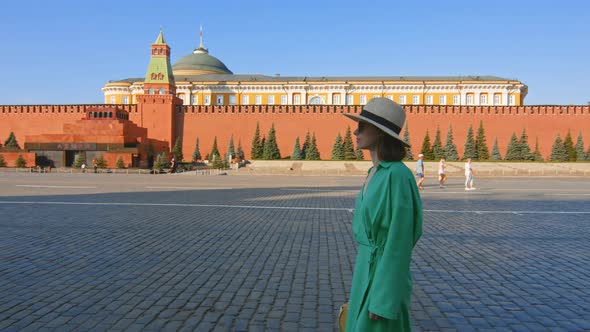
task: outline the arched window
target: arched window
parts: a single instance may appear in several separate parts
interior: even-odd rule
[[[152,95],[154,94],[154,88],[150,88],[149,90],[149,94]]]
[[[164,95],[165,93],[164,88],[160,88],[159,90],[159,94],[161,95]]]
[[[313,97],[309,100],[309,104],[312,105],[321,105],[325,104],[325,103],[322,97],[316,96],[314,97]]]
[[[109,112],[108,115],[109,118],[112,118],[112,112]]]

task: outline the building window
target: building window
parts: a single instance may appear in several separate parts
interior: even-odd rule
[[[420,103],[420,99],[419,95],[413,95],[412,100],[412,104],[416,105]]]
[[[347,95],[346,98],[346,104],[349,105],[353,105],[354,103],[354,96],[352,95]]]
[[[110,96],[110,104],[115,104],[116,102],[116,97],[114,96]]]
[[[287,103],[287,95],[281,95],[281,105],[286,105]]]
[[[198,96],[196,95],[191,95],[190,99],[190,103],[191,105],[195,105],[198,104]]]
[[[235,105],[236,103],[236,96],[234,95],[230,95],[229,98],[229,104],[231,105]]]
[[[242,98],[242,105],[249,105],[249,96],[247,95],[243,95]]]
[[[441,95],[440,97],[439,95],[439,105],[446,105],[446,97],[445,95]]]
[[[460,105],[460,96],[458,95],[453,95],[453,105]]]
[[[256,95],[255,98],[255,104],[257,105],[261,105],[262,103],[262,96],[260,95]]]
[[[178,94],[177,97],[182,100],[183,103],[181,104],[185,105],[186,104],[185,100],[185,96],[182,94]]]
[[[487,94],[480,94],[480,105],[487,105],[488,101],[487,103]]]
[[[426,98],[426,104],[431,105],[433,104],[433,96],[431,95],[427,95]]]
[[[152,95],[154,94],[154,88],[150,88],[149,90],[149,94]]]
[[[211,103],[211,96],[209,95],[205,95],[204,98],[204,104],[206,105],[210,105]]]
[[[466,104],[468,105],[472,105],[473,103],[473,96],[472,94],[468,94],[466,97]]]
[[[332,97],[332,104],[335,105],[339,105],[340,103],[340,94],[333,94]]]
[[[159,94],[162,95],[166,94],[165,93],[165,92],[164,88],[160,88],[159,90]]]
[[[392,95],[387,95],[387,99],[389,99],[393,101],[394,100]]]
[[[311,105],[320,105],[325,104],[325,103],[322,97],[317,96],[313,96],[315,97],[310,98],[309,103]]]
[[[127,96],[123,96],[123,104],[129,104],[129,97]]]
[[[296,105],[300,105],[301,103],[301,96],[298,94],[297,94],[292,97],[294,98],[293,103]]]
[[[382,96],[377,95],[373,95],[372,99],[376,98],[380,98]]]
[[[400,104],[404,105],[405,103],[406,105],[406,97],[405,95],[401,95],[399,98]]]
[[[216,98],[216,105],[223,105],[224,103],[224,96],[222,95],[217,95]]]
[[[515,95],[510,95],[509,100],[510,101],[510,105],[514,105],[516,104],[516,100]]]
[[[365,105],[367,101],[366,99],[367,99],[366,95],[361,95],[360,98],[360,103],[361,105]]]
[[[501,96],[500,94],[496,94],[494,95],[493,104],[496,105],[501,105]]]
[[[275,103],[275,96],[273,95],[269,95],[268,98],[268,104],[270,105],[274,105]]]

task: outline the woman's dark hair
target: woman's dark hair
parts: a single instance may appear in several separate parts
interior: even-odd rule
[[[407,153],[406,148],[402,142],[385,133],[380,136],[379,142],[377,144],[378,158],[383,161],[400,161],[405,158]]]

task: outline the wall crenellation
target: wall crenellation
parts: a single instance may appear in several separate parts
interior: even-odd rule
[[[85,114],[89,108],[115,107],[131,113],[137,113],[137,105],[133,104],[125,105],[92,104],[73,104],[71,105],[0,105],[0,113],[9,114],[49,114],[60,113],[64,114],[73,113]]]

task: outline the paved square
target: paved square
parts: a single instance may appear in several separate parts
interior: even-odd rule
[[[77,174],[22,174],[0,173],[0,331],[74,330],[78,331],[133,330],[241,331],[334,331],[338,307],[347,300],[356,250],[351,233],[352,208],[362,177],[311,177],[225,176]],[[526,331],[590,331],[590,178],[513,178],[500,180],[478,179],[478,191],[465,192],[459,179],[453,179],[446,189],[431,185],[423,193],[425,214],[424,234],[415,251],[413,269],[415,288],[411,313],[416,331],[488,331],[501,330]]]

